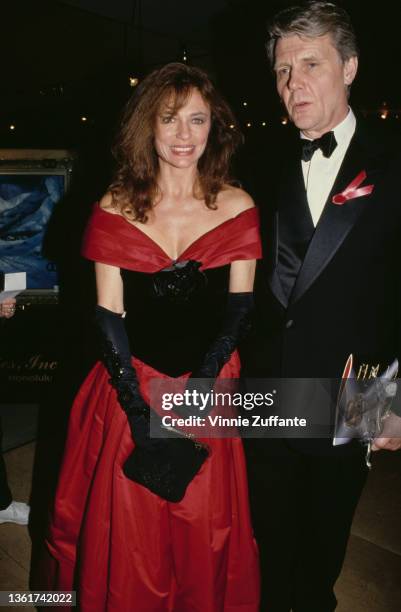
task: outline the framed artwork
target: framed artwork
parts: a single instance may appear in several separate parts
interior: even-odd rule
[[[45,238],[52,215],[67,193],[73,169],[73,155],[65,150],[0,150],[0,271],[4,273],[26,272],[26,290],[17,296],[17,314],[9,320],[0,319],[0,387],[2,391],[1,402],[9,404],[22,403],[40,403],[53,384],[58,364],[60,349],[56,341],[60,324],[58,302],[58,272],[55,263],[47,258],[44,251]]]
[[[54,292],[58,291],[58,277],[55,263],[47,259],[43,251],[43,245],[49,221],[55,208],[67,192],[72,171],[73,159],[66,151],[38,150],[0,151],[0,270],[5,273],[10,272],[26,272],[27,282],[27,290],[39,293]]]

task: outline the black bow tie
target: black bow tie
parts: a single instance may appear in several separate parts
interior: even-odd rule
[[[329,158],[337,146],[337,142],[333,131],[331,131],[326,133],[318,139],[313,140],[301,139],[302,147],[302,152],[301,156],[303,161],[307,162],[310,161],[315,151],[320,148],[322,152],[325,157]]]

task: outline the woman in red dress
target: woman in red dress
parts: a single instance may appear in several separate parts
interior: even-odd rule
[[[146,77],[127,105],[114,151],[118,169],[109,191],[95,207],[84,238],[83,255],[95,262],[98,298],[97,320],[103,341],[103,362],[96,363],[77,395],[71,414],[68,437],[47,542],[46,589],[77,590],[78,608],[83,612],[257,612],[259,597],[258,556],[250,522],[246,472],[241,439],[208,439],[209,448],[178,496],[174,488],[181,469],[191,469],[191,449],[180,447],[184,460],[170,470],[171,482],[153,471],[138,475],[138,458],[152,461],[162,447],[169,458],[169,440],[154,446],[149,434],[149,384],[152,378],[239,377],[240,363],[235,347],[244,317],[251,306],[255,261],[260,255],[257,212],[249,195],[228,183],[228,165],[239,138],[231,112],[203,71],[181,64],[170,64]]]

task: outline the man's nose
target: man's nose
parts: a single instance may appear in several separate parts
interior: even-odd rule
[[[288,77],[287,86],[289,90],[293,91],[300,88],[302,85],[302,80],[301,73],[297,70],[293,68],[290,72]]]

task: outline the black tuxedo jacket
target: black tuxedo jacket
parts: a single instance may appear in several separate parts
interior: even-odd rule
[[[285,156],[284,169],[276,192],[259,178],[253,191],[261,208],[264,258],[257,272],[256,285],[256,312],[254,330],[243,351],[243,365],[246,376],[275,377],[341,378],[348,355],[353,352],[355,370],[367,363],[369,369],[380,364],[381,371],[397,357],[401,360],[401,168],[390,147],[382,146],[358,120],[357,127],[316,228],[311,231],[304,213],[308,208],[297,142]],[[360,186],[374,185],[372,194],[348,200],[342,205],[333,204],[332,197],[342,192],[364,170],[367,177]],[[279,267],[284,252],[287,268]]]

